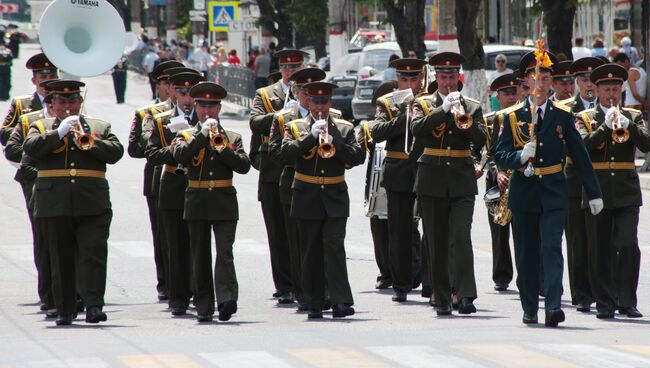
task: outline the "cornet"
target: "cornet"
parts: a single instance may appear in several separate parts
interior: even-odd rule
[[[336,151],[335,147],[330,143],[328,142],[329,130],[329,121],[324,121],[326,122],[325,129],[321,134],[319,138],[319,142],[318,153],[321,158],[326,159],[333,157],[335,155]],[[319,112],[319,121],[322,120],[322,114],[323,113]]]
[[[94,145],[94,137],[89,133],[85,133],[85,132],[79,120],[77,121],[70,130],[74,136],[74,142],[77,147],[81,150],[90,150]],[[71,111],[66,110],[66,114],[69,116]]]
[[[214,151],[220,152],[226,147],[227,143],[227,137],[223,134],[219,133],[218,128],[219,127],[214,127],[214,128],[210,130],[209,135],[210,145],[211,149],[216,150]],[[208,117],[206,115],[206,121]]]
[[[459,130],[467,130],[472,126],[473,122],[473,117],[467,113],[461,103],[462,97],[454,100],[450,111],[454,118],[454,122]],[[447,87],[447,94],[451,93],[450,87]]]
[[[612,140],[617,143],[624,143],[629,140],[630,134],[628,129],[622,127],[621,120],[621,116],[620,109],[619,105],[616,105],[616,109],[614,113],[612,128]],[[613,101],[614,100],[610,99],[610,106],[613,106]]]

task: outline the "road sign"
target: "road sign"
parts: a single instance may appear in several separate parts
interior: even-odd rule
[[[0,4],[0,13],[17,13],[19,10],[19,4],[7,3],[5,4]]]
[[[189,13],[190,18],[195,17],[201,17],[205,18],[206,14],[207,16],[207,11],[205,10],[190,10]]]
[[[193,1],[194,7],[194,9],[199,10],[204,10],[205,8],[205,0],[195,0]]]
[[[239,1],[210,1],[208,4],[209,30],[213,32],[228,32],[230,29],[230,23],[238,20],[238,7]]]
[[[193,15],[195,16],[190,15],[189,20],[195,22],[204,22],[206,21],[206,17],[203,15]]]
[[[239,21],[231,22],[229,25],[229,32],[238,32],[257,31],[257,26],[255,22],[256,21],[252,21],[248,20],[250,21]]]

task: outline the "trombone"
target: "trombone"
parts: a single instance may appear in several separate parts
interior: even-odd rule
[[[454,118],[454,122],[459,130],[466,130],[470,128],[473,124],[473,118],[470,114],[466,112],[461,102],[462,96],[459,98],[454,100],[450,111]],[[449,85],[447,88],[447,96],[451,91]]]
[[[620,106],[616,104],[616,109],[614,113],[614,120],[612,126],[612,140],[617,143],[623,143],[627,142],[630,136],[628,129],[622,127],[621,121],[621,117]],[[614,100],[610,99],[610,106],[613,106],[613,101]]]
[[[327,141],[329,134],[329,121],[324,121],[326,122],[325,129],[321,134],[319,138],[318,154],[321,158],[326,159],[333,157],[335,155],[336,151],[335,147]],[[319,120],[322,120],[322,114],[323,113],[319,112]]]

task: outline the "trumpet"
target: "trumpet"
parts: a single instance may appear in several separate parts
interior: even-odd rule
[[[621,116],[620,109],[619,105],[616,105],[612,127],[612,140],[617,143],[624,143],[629,140],[630,134],[628,129],[622,127],[621,120]],[[610,99],[610,106],[613,106],[613,101],[614,100]]]
[[[209,133],[210,147],[214,150],[220,152],[225,148],[228,143],[227,142],[227,137],[223,134],[219,133],[218,128],[219,127],[214,127],[216,128],[211,129]]]
[[[462,97],[461,98],[455,99],[452,106],[450,111],[454,118],[454,122],[459,130],[467,130],[472,126],[473,122],[473,117],[467,113],[461,103]],[[447,87],[447,94],[451,93],[450,87]]]
[[[74,136],[74,142],[77,147],[81,150],[90,150],[94,145],[94,137],[89,133],[85,133],[79,119],[70,129]],[[66,114],[69,116],[71,111],[66,110]]]
[[[326,121],[325,130],[320,134],[319,140],[318,153],[321,158],[326,159],[333,157],[335,155],[336,151],[335,147],[327,141],[329,134],[329,123],[330,122]],[[319,121],[322,120],[322,114],[323,113],[319,112]]]

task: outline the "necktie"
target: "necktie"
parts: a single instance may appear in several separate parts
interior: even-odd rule
[[[538,107],[537,112],[538,116],[537,121],[537,126],[536,128],[539,133],[539,131],[543,122],[542,114],[542,110],[541,107]]]

